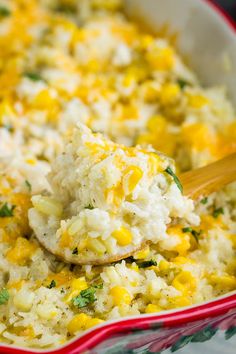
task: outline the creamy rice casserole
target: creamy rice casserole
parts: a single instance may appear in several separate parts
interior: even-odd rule
[[[236,289],[236,187],[235,183],[212,195],[193,201],[183,195],[182,187],[177,177],[179,173],[207,164],[236,151],[236,115],[223,87],[202,87],[196,76],[177,53],[173,43],[164,33],[154,35],[125,17],[120,0],[0,0],[0,342],[34,348],[49,348],[61,345],[83,331],[110,319],[169,310],[206,301]],[[106,264],[95,265],[97,258]],[[118,254],[122,254],[126,259],[118,260]],[[135,253],[130,255],[131,247],[135,247]]]

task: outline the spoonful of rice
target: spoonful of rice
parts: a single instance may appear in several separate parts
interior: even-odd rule
[[[199,219],[193,212],[194,206],[193,201],[183,194],[182,181],[186,195],[196,197],[207,194],[236,179],[236,154],[204,168],[183,174],[179,180],[175,173],[175,168],[172,160],[152,150],[145,150],[140,147],[128,147],[114,143],[99,134],[93,134],[86,126],[78,125],[67,142],[63,153],[54,160],[48,179],[51,189],[51,193],[44,193],[32,197],[33,208],[29,212],[29,218],[30,224],[39,242],[50,252],[67,262],[78,264],[87,264],[96,265],[110,263],[130,256],[150,243],[158,243],[169,239],[166,231],[168,224],[177,218],[193,225],[198,225]],[[200,183],[194,183],[197,177]]]

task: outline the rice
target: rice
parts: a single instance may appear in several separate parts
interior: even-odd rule
[[[206,301],[236,289],[235,269],[236,203],[235,183],[194,203],[183,195],[174,180],[166,171],[169,166],[175,174],[209,163],[235,151],[236,127],[235,112],[223,87],[202,88],[195,74],[185,64],[169,40],[146,32],[124,17],[120,0],[100,1],[91,0],[75,1],[24,1],[24,17],[18,0],[9,2],[1,0],[0,5],[7,8],[7,14],[0,22],[1,87],[0,115],[0,341],[12,345],[34,348],[55,348],[86,330],[109,319],[173,309]],[[93,260],[128,251],[132,245],[138,249],[131,257],[104,265],[92,266]],[[63,262],[45,249],[37,240],[35,235],[60,256],[67,256],[73,262],[81,254],[85,260],[85,266],[73,265]],[[131,243],[118,245],[118,240],[125,241]],[[118,235],[117,230],[123,230],[123,236]],[[143,240],[147,243],[138,251]],[[91,248],[87,250],[87,241]]]

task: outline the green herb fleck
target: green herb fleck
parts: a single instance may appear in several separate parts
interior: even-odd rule
[[[188,83],[190,82],[185,81],[187,80],[182,79],[178,79],[177,82],[180,88],[183,89],[190,84]]]
[[[78,255],[78,249],[79,248],[75,247],[72,252],[73,255]]]
[[[0,7],[0,17],[6,17],[10,16],[11,12],[7,7],[1,6]]]
[[[50,281],[52,282],[47,286],[48,289],[52,289],[52,288],[56,287],[56,284],[55,280]]]
[[[182,231],[185,233],[189,232],[190,233],[191,233],[193,237],[194,237],[197,242],[199,241],[199,237],[202,232],[202,230],[197,231],[193,229],[190,227],[184,227],[186,228],[182,228]]]
[[[16,206],[14,205],[10,206],[6,203],[4,203],[0,209],[0,217],[9,217],[13,216],[13,210],[14,210]]]
[[[27,180],[25,180],[25,183],[26,185],[30,192],[32,189],[32,187],[29,181]]]
[[[221,214],[224,214],[224,211],[222,207],[218,208],[213,211],[213,217],[216,218]]]
[[[205,205],[206,203],[207,205],[208,200],[207,196],[206,198],[205,196],[200,202]]]
[[[153,260],[148,260],[150,261],[144,261],[140,263],[137,263],[138,267],[141,268],[147,268],[152,266],[156,266],[157,264],[157,262]]]
[[[0,291],[0,305],[2,305],[6,303],[7,303],[7,300],[8,302],[10,296],[8,290],[6,288],[2,288]]]
[[[3,127],[4,128],[10,132],[13,132],[14,130],[14,126],[13,128],[12,124],[8,123],[6,124],[4,124]]]
[[[25,71],[24,76],[33,81],[40,81],[44,80],[42,78],[38,73],[34,72],[26,72]]]
[[[91,304],[97,300],[96,295],[95,297],[96,291],[96,289],[101,289],[103,286],[103,284],[101,284],[93,286],[81,291],[79,295],[73,298],[72,297],[72,301],[73,305],[79,308],[81,308],[86,307],[86,306]]]
[[[89,205],[84,208],[86,209],[93,210],[94,208],[90,203]]]
[[[165,171],[166,172],[171,176],[173,177],[174,181],[181,192],[181,193],[183,192],[183,188],[181,183],[179,179],[175,174],[171,168],[169,167],[167,167]]]

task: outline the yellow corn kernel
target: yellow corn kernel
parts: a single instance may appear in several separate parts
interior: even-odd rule
[[[85,328],[88,329],[99,324],[103,323],[104,321],[102,319],[96,318],[90,318],[92,319],[88,319],[87,324],[86,322]]]
[[[192,295],[194,291],[196,288],[196,280],[193,276],[189,271],[181,271],[174,279],[172,283],[172,287],[173,285],[177,290],[181,291],[183,295]]]
[[[69,293],[64,297],[64,301],[67,303],[70,303],[73,297],[77,296],[83,290],[87,289],[88,287],[88,285],[84,277],[79,277],[81,278],[73,279],[72,278],[71,284],[71,288]]]
[[[169,262],[165,260],[161,260],[159,263],[159,270],[162,272],[164,272],[168,270],[170,266],[170,263]]]
[[[173,235],[175,237],[177,236],[179,240],[179,242],[173,247],[173,251],[177,251],[180,256],[185,256],[187,252],[190,248],[191,246],[190,242],[190,238],[188,234],[182,232],[182,228],[178,225],[168,228],[168,231],[167,231],[170,237]]]
[[[209,279],[210,283],[218,288],[220,288],[230,290],[234,290],[236,287],[236,277],[231,275],[211,275]]]
[[[142,35],[140,38],[140,42],[139,43],[141,48],[145,50],[149,48],[150,46],[154,41],[154,37],[148,34],[144,34],[146,35]]]
[[[36,159],[32,158],[28,158],[25,160],[28,164],[32,165],[36,165]]]
[[[53,199],[48,197],[37,195],[38,196],[33,196],[31,200],[33,205],[36,209],[44,214],[48,215],[61,216],[63,209],[61,203],[56,200]]]
[[[93,8],[98,9],[103,9],[109,11],[117,11],[122,5],[122,1],[120,0],[108,0],[110,1],[104,0],[93,0],[92,3]]]
[[[170,298],[169,299],[170,307],[172,308],[176,308],[183,307],[191,305],[191,302],[189,298],[185,296],[176,296],[178,297]]]
[[[75,315],[68,324],[67,326],[68,332],[74,334],[79,331],[83,330],[86,328],[86,324],[91,317],[85,314],[85,313],[82,313]]]
[[[14,116],[14,112],[12,108],[10,103],[6,100],[4,101],[2,101],[0,105],[0,124],[3,124],[8,122],[6,121],[4,120],[10,117]]]
[[[195,263],[195,261],[189,258],[187,258],[182,256],[178,256],[173,259],[173,263],[178,264],[182,264],[191,263],[191,264]]]
[[[153,304],[148,304],[145,309],[145,313],[153,313],[158,312],[162,310],[160,306]]]
[[[179,96],[181,91],[179,85],[175,84],[167,83],[169,84],[164,84],[161,89],[159,98],[162,105],[168,105],[174,103]]]
[[[28,241],[27,239],[20,237],[18,237],[16,241],[16,242],[15,246],[8,251],[6,255],[6,258],[12,263],[14,263],[20,265],[24,265],[30,258],[36,249],[36,246]]]
[[[115,306],[119,306],[123,304],[130,304],[132,300],[131,296],[127,290],[123,287],[119,286],[115,286],[110,290],[110,294],[113,298],[113,302]]]
[[[61,236],[59,242],[59,244],[61,248],[70,248],[73,246],[71,246],[73,242],[73,240],[71,236],[69,235],[67,231],[64,231]]]
[[[193,95],[188,94],[188,103],[192,108],[199,109],[206,105],[210,104],[210,103],[209,99],[208,99],[202,95]]]
[[[174,55],[173,50],[169,47],[165,47],[167,48],[150,48],[150,51],[147,52],[146,57],[147,61],[150,65],[152,69],[157,70],[163,71],[167,71],[172,69],[174,64]]]
[[[150,253],[150,249],[148,245],[147,247],[146,247],[143,249],[137,252],[133,255],[134,259],[145,259],[148,255]]]
[[[34,107],[38,108],[39,109],[52,109],[55,105],[56,99],[51,96],[50,92],[46,89],[45,89],[41,91],[35,96],[35,97],[32,103]]]
[[[121,227],[121,228],[112,232],[112,237],[113,237],[117,240],[117,244],[120,246],[125,246],[129,245],[132,241],[132,234],[129,230],[124,227]]]
[[[88,238],[87,241],[87,248],[92,251],[98,254],[98,255],[102,255],[106,252],[106,248],[103,243],[99,240],[94,238]]]
[[[122,110],[122,117],[120,117],[124,120],[135,120],[139,118],[139,112],[137,107],[131,104],[126,104],[128,105],[123,105]]]
[[[126,168],[126,169],[124,172],[123,179],[123,183],[126,194],[128,194],[132,193],[132,192],[141,179],[143,175],[143,172],[140,167],[134,165]]]
[[[164,117],[160,115],[157,115],[150,118],[147,123],[147,127],[149,131],[153,133],[157,133],[165,130],[167,126],[167,122],[165,118]]]
[[[147,81],[142,84],[142,90],[144,98],[145,101],[150,102],[156,102],[159,97],[160,89],[160,85],[154,82],[150,81]]]

